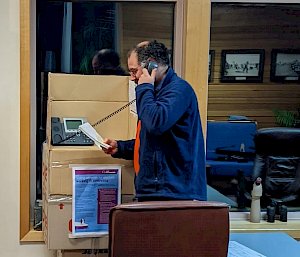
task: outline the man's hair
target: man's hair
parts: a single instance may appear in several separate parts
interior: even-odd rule
[[[128,57],[133,52],[137,52],[138,62],[139,64],[144,61],[149,60],[153,60],[155,61],[159,64],[168,66],[170,63],[169,51],[163,43],[158,42],[155,40],[148,42],[143,42],[139,44],[130,51]]]

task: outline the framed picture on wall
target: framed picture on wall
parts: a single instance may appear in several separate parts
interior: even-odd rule
[[[242,49],[238,50],[222,50],[221,57],[221,82],[232,82],[236,83],[251,82],[262,82],[263,80],[264,61],[265,51],[262,49]]]
[[[270,80],[276,82],[299,82],[300,80],[300,49],[273,49],[271,53],[271,65]]]
[[[214,50],[210,50],[209,53],[208,68],[208,82],[211,82],[212,81],[212,77],[214,64],[214,60],[215,52]]]

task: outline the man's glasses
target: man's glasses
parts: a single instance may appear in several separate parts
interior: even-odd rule
[[[137,74],[138,70],[138,68],[132,68],[128,70],[128,71],[131,76],[135,76]]]

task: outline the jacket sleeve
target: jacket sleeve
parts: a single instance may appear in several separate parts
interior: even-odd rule
[[[134,153],[134,149],[135,139],[131,139],[133,140],[120,141],[122,140],[117,141],[118,146],[118,150],[116,154],[112,155],[112,157],[116,158],[120,158],[128,160],[133,160]]]
[[[144,127],[151,133],[159,135],[163,133],[172,127],[182,116],[190,105],[194,92],[189,84],[183,80],[167,85],[168,89],[159,94],[159,96],[155,96],[154,88],[152,84],[145,83],[140,85],[136,87],[136,91],[137,107],[138,115],[141,120]]]

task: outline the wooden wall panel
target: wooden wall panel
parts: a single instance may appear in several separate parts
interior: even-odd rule
[[[207,104],[208,92],[207,88],[208,68],[209,37],[210,17],[210,9],[211,5],[210,0],[188,0],[186,7],[186,26],[185,43],[184,77],[193,87],[198,99],[203,131],[206,135],[207,111]]]
[[[208,119],[226,120],[230,114],[245,115],[257,121],[259,127],[265,127],[276,126],[273,113],[273,109],[283,109],[296,111],[300,106],[300,84],[288,84],[274,83],[270,81],[271,50],[274,48],[300,48],[300,5],[263,5],[213,4],[212,9],[210,50],[215,50],[214,68],[213,66],[212,79],[208,88]],[[265,49],[265,59],[263,83],[255,84],[250,83],[238,84],[220,83],[221,63],[221,51],[227,49]]]
[[[165,44],[168,49],[172,49],[173,45],[172,44],[174,28],[173,29],[174,19],[173,15],[174,11],[175,3],[161,3],[146,2],[148,3],[139,2],[135,3],[133,8],[133,2],[128,3],[124,3],[120,3],[120,11],[121,17],[120,26],[122,26],[122,29],[118,29],[122,31],[122,38],[120,38],[120,53],[122,61],[122,66],[126,68],[127,66],[127,54],[130,49],[135,45],[140,42],[147,40],[151,40],[155,39]]]
[[[19,237],[21,241],[28,233],[30,229],[30,0],[20,0],[20,11],[19,15],[20,19],[20,86],[20,129],[20,153],[20,232]]]

